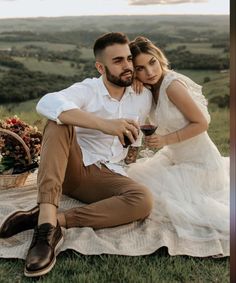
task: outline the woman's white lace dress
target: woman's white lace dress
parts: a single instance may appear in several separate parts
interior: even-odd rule
[[[211,140],[206,131],[204,133],[182,142],[166,146],[160,150],[151,158],[139,160],[128,169],[128,175],[135,180],[147,186],[153,193],[155,200],[155,206],[153,212],[150,216],[151,220],[157,223],[157,228],[166,232],[160,232],[162,238],[168,237],[164,241],[171,250],[176,250],[178,254],[186,254],[196,256],[225,256],[229,254],[229,158],[222,157],[214,144]],[[158,125],[157,132],[161,135],[165,135],[185,127],[189,122],[169,99],[166,93],[166,89],[173,80],[179,80],[187,86],[189,94],[198,105],[209,122],[210,118],[207,108],[207,103],[201,91],[201,87],[188,78],[173,71],[169,71],[165,76],[160,88],[158,103],[152,108],[151,118],[153,122]]]

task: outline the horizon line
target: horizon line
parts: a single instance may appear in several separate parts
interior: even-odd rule
[[[47,18],[56,18],[75,17],[98,17],[103,16],[101,17],[108,16],[230,16],[230,14],[159,14],[155,13],[157,14],[110,14],[100,15],[102,14],[96,15],[73,15],[55,16],[37,16],[11,17],[1,17],[0,15],[0,20],[15,19],[28,19]]]

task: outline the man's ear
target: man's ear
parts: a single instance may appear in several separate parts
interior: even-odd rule
[[[105,73],[105,69],[103,64],[97,61],[96,60],[95,66],[99,73],[102,75]]]

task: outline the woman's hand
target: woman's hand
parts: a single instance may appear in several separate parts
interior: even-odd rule
[[[161,148],[167,144],[166,141],[166,140],[165,136],[163,136],[156,134],[152,134],[154,135],[147,136],[145,137],[144,142],[146,147],[152,148],[154,149]]]
[[[144,86],[142,82],[135,78],[134,79],[132,85],[133,90],[138,94],[140,94],[143,90]]]

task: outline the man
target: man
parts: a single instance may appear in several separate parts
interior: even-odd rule
[[[0,237],[9,237],[24,230],[35,228],[33,239],[26,258],[25,275],[31,277],[43,275],[49,272],[56,262],[55,251],[63,243],[63,236],[61,228],[82,227],[91,227],[95,229],[115,226],[146,218],[150,213],[152,206],[152,197],[148,189],[127,177],[121,163],[127,153],[124,140],[126,135],[132,144],[138,138],[138,124],[132,119],[123,118],[127,113],[138,116],[142,121],[149,112],[151,105],[151,93],[147,90],[137,96],[130,86],[133,79],[133,65],[127,37],[121,33],[108,33],[97,39],[94,45],[95,65],[101,76],[100,78],[87,79],[59,92],[47,94],[40,100],[37,106],[37,111],[49,119],[44,131],[40,164],[38,175],[38,205],[29,211],[17,212],[11,215],[3,224],[0,230]],[[57,210],[62,193],[86,203],[83,207],[76,207],[58,214]]]

